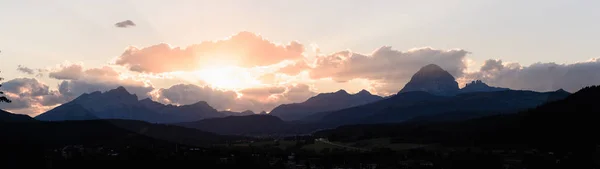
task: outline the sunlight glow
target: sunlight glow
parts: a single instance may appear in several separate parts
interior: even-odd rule
[[[214,67],[205,68],[196,72],[197,77],[207,83],[213,87],[221,89],[234,90],[238,90],[259,85],[261,85],[261,82],[254,78],[248,71],[243,68],[232,66],[212,66]]]

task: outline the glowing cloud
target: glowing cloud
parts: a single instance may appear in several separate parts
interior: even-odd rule
[[[223,40],[213,41],[205,41],[198,44],[188,46],[184,48],[177,47],[173,47],[167,44],[160,44],[144,48],[130,47],[120,56],[116,59],[115,64],[122,65],[128,67],[131,71],[157,73],[177,71],[187,71],[200,70],[208,66],[218,65],[229,66],[251,67],[258,66],[266,66],[278,63],[285,60],[296,60],[301,58],[305,47],[297,42],[293,41],[286,45],[281,45],[273,43],[256,34],[248,32],[241,32]]]

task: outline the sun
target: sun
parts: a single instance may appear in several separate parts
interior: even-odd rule
[[[257,80],[253,78],[249,73],[241,68],[233,66],[214,66],[212,67],[204,68],[196,72],[197,78],[198,78],[207,83],[213,87],[221,89],[234,90],[238,90],[250,87],[258,84]]]

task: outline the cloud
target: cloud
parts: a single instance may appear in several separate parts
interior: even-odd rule
[[[214,108],[222,110],[224,109],[228,109],[230,105],[234,104],[237,97],[237,93],[233,91],[226,91],[214,89],[208,86],[200,86],[189,84],[178,84],[165,89],[159,89],[151,94],[153,99],[166,104],[186,105],[195,103],[199,101],[205,101]]]
[[[7,97],[13,101],[8,104],[0,104],[0,109],[4,109],[12,111],[23,114],[36,115],[45,111],[59,104],[65,103],[68,99],[55,90],[50,90],[49,86],[46,85],[33,78],[17,78],[3,83],[3,89]]]
[[[570,64],[542,63],[535,63],[529,66],[522,66],[517,63],[506,63],[501,60],[487,60],[478,72],[469,73],[465,75],[464,79],[479,79],[491,85],[516,89],[540,91],[553,91],[561,88],[569,91],[574,92],[586,86],[595,85],[600,84],[600,70],[600,59],[593,59],[589,61]]]
[[[83,75],[83,66],[80,64],[69,64],[67,65],[61,65],[59,69],[52,71],[49,73],[49,77],[52,78],[60,80],[76,80],[82,77]]]
[[[149,97],[148,93],[155,88],[147,81],[141,79],[137,79],[133,76],[129,77],[109,66],[105,66],[98,68],[85,69],[81,64],[72,64],[68,65],[64,64],[57,69],[52,70],[49,74],[49,77],[60,80],[62,80],[57,89],[52,90],[48,85],[42,83],[34,78],[17,78],[3,83],[2,89],[13,102],[9,104],[0,104],[0,109],[5,109],[17,113],[32,115],[36,115],[48,110],[60,104],[68,102],[84,93],[90,93],[96,91],[106,91],[122,86],[132,93],[136,94],[141,99]],[[44,71],[40,69],[39,72]]]
[[[113,83],[97,83],[78,80],[64,80],[59,86],[58,90],[52,90],[46,85],[34,78],[17,78],[3,83],[2,87],[7,97],[13,101],[8,104],[0,104],[0,109],[8,110],[17,113],[33,116],[37,115],[51,109],[51,108],[70,101],[82,94],[97,91],[106,91],[121,86],[121,84]],[[147,93],[153,90],[153,88],[149,87],[130,85],[125,85],[128,91],[138,94],[138,96],[147,96]]]
[[[35,74],[35,70],[22,65],[18,65],[17,70],[17,71],[31,75]]]
[[[158,89],[152,92],[151,93],[152,99],[167,104],[175,104],[179,105],[192,104],[201,101],[205,101],[214,108],[220,110],[227,110],[238,111],[251,110],[255,112],[268,111],[281,104],[307,100],[310,97],[315,95],[308,86],[303,84],[283,86],[270,86],[245,89],[238,92],[242,95],[240,95],[234,91],[221,90],[212,88],[209,86],[200,86],[189,84],[178,84],[165,89]]]
[[[497,71],[503,69],[504,67],[502,60],[490,59],[488,60],[486,60],[484,64],[480,69],[481,72]]]
[[[47,95],[49,92],[49,88],[47,85],[40,83],[37,79],[29,78],[17,78],[11,80],[4,83],[3,84],[3,90],[6,92],[13,93],[25,96],[25,95],[34,96],[38,96]]]
[[[301,60],[300,61],[294,62],[290,64],[289,64],[282,68],[277,71],[280,73],[281,73],[294,76],[295,75],[297,75],[303,71],[307,70],[311,69],[310,68],[306,62]]]
[[[128,67],[130,70],[138,72],[158,73],[178,71],[189,71],[198,70],[205,67],[224,65],[234,65],[244,67],[266,66],[276,64],[286,60],[297,60],[303,58],[304,46],[297,42],[293,41],[285,45],[275,44],[265,39],[261,36],[250,32],[241,32],[223,40],[213,41],[206,41],[183,48],[179,47],[173,47],[167,44],[159,44],[143,48],[131,47],[127,48],[125,52],[115,60],[116,64]]]
[[[284,93],[282,94],[288,103],[297,102],[301,102],[305,101],[309,98],[315,95],[316,95],[316,93],[312,91],[308,85],[304,84],[295,84],[297,85],[292,85],[288,87],[288,90]]]
[[[427,64],[436,64],[446,70],[451,74],[456,77],[462,76],[467,67],[465,60],[466,55],[470,52],[460,49],[446,50],[442,50],[430,48],[419,48],[406,51],[393,50],[390,46],[384,46],[367,55],[344,51],[337,52],[330,55],[322,56],[317,57],[314,68],[310,69],[310,77],[314,79],[331,78],[335,81],[340,82],[346,82],[353,79],[365,79],[377,82],[374,88],[382,93],[395,93],[411,78],[414,73]]]
[[[258,100],[266,100],[271,96],[275,94],[281,94],[285,92],[286,91],[286,87],[280,86],[269,86],[267,87],[259,87],[243,89],[244,90],[239,91],[243,96],[244,98],[248,98]]]
[[[89,76],[84,79],[63,81],[60,85],[60,92],[65,95],[74,96],[80,95],[84,93],[88,93],[96,91],[106,91],[122,86],[126,88],[129,92],[137,95],[139,99],[143,99],[149,97],[148,93],[155,89],[150,83],[146,81],[133,78],[122,78],[118,76]]]
[[[380,47],[367,55],[346,50],[323,55],[317,45],[311,45],[316,56],[305,56],[305,46],[295,41],[284,44],[277,44],[251,32],[240,32],[228,38],[214,41],[203,41],[197,44],[181,47],[175,47],[164,43],[140,48],[136,47],[129,47],[113,61],[115,65],[92,68],[87,68],[82,64],[64,64],[52,69],[32,69],[21,65],[16,69],[30,75],[43,75],[47,73],[50,78],[60,80],[60,84],[53,90],[35,79],[21,78],[12,80],[4,84],[3,88],[14,102],[0,105],[15,111],[31,114],[68,101],[82,94],[97,91],[106,91],[122,85],[141,99],[148,97],[163,103],[172,104],[192,104],[203,100],[219,110],[230,109],[236,111],[251,110],[256,112],[267,111],[281,104],[304,101],[315,94],[315,90],[330,92],[342,88],[356,90],[363,88],[381,95],[388,95],[398,92],[423,65],[436,64],[449,72],[459,81],[482,80],[490,85],[509,88],[542,91],[556,90],[560,88],[573,92],[585,86],[600,84],[600,58],[572,64],[538,63],[526,66],[494,59],[486,60],[477,72],[467,72],[469,51],[461,49],[436,49],[428,47],[401,51],[388,46]],[[234,80],[215,85],[223,76],[206,76],[223,74]],[[221,87],[225,84],[235,84],[232,90],[216,89],[210,86]],[[167,88],[155,88],[150,80],[160,86],[171,86]],[[239,89],[245,86],[255,86],[251,88]],[[201,84],[199,80],[207,81]]]
[[[134,21],[129,20],[124,20],[126,21],[119,22],[114,25],[117,27],[122,28],[133,27],[137,25],[133,22]]]
[[[138,79],[134,77],[128,77],[122,76],[122,73],[109,66],[105,66],[98,68],[93,68],[85,69],[83,65],[79,64],[63,64],[59,68],[54,70],[49,73],[49,77],[60,80],[64,80],[59,84],[59,92],[63,95],[72,97],[76,97],[84,93],[90,93],[96,91],[106,91],[122,86],[128,89],[132,93],[136,94],[141,99],[148,97],[148,92],[152,91],[154,88],[149,82],[142,79]]]
[[[150,97],[148,93],[154,89],[152,86],[146,86],[142,84],[130,83],[123,81],[110,82],[77,80],[72,80],[68,81],[62,81],[59,86],[59,92],[63,95],[67,96],[72,99],[84,93],[90,93],[96,91],[100,91],[104,92],[122,86],[126,88],[129,92],[137,95],[138,99],[142,99]]]

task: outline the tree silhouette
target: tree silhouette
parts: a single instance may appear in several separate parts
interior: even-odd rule
[[[7,98],[8,97],[3,96],[4,94],[4,92],[0,91],[0,103],[3,102],[11,103],[10,102],[12,101]],[[4,79],[0,77],[0,81],[1,81]],[[0,87],[2,86],[0,83]]]

